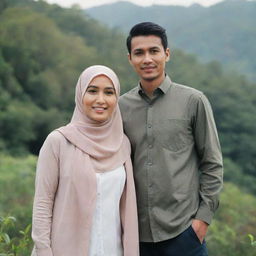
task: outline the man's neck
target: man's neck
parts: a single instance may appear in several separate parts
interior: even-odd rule
[[[147,80],[141,80],[140,82],[141,86],[146,94],[147,94],[148,97],[152,98],[153,96],[154,91],[159,87],[164,80],[165,79],[165,75],[161,77],[160,77],[157,79],[149,81]]]

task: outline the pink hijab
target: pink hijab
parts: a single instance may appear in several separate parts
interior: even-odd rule
[[[70,123],[67,125],[58,129],[57,130],[63,134],[65,138],[81,150],[89,155],[95,172],[99,172],[110,171],[124,164],[124,163],[130,156],[130,145],[126,136],[124,135],[122,121],[118,104],[117,102],[116,107],[111,116],[107,121],[100,123],[92,120],[87,117],[84,112],[83,99],[86,90],[93,78],[100,75],[106,75],[112,82],[116,91],[117,101],[120,95],[120,86],[118,78],[114,72],[108,67],[100,65],[94,65],[84,70],[78,80],[76,87],[75,100],[76,106]]]

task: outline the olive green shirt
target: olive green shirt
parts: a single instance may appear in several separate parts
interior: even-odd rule
[[[195,89],[174,83],[166,76],[165,81],[155,90],[152,100],[146,95],[139,85],[127,93],[121,96],[119,103],[122,115],[125,132],[131,141],[132,149],[132,156],[137,198],[140,236],[140,241],[147,242],[156,242],[165,240],[175,237],[187,228],[191,223],[193,218],[202,220],[209,224],[218,205],[218,197],[223,181],[223,170],[221,150],[211,107],[207,99],[203,93]]]

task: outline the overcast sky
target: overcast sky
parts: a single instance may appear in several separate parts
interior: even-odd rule
[[[224,0],[126,0],[126,1],[139,5],[143,6],[158,5],[181,5],[188,6],[194,3],[196,3],[200,4],[204,6],[209,6],[217,3],[222,1]],[[69,7],[73,5],[73,4],[77,4],[83,8],[85,8],[84,9],[101,5],[111,3],[118,2],[122,2],[119,0],[69,0],[45,0],[49,3],[55,3],[60,5],[64,7]]]

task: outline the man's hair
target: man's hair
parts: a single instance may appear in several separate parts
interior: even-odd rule
[[[168,42],[166,32],[164,28],[157,24],[150,22],[141,22],[143,23],[139,23],[132,27],[127,38],[126,43],[129,54],[131,54],[131,42],[133,37],[140,36],[146,36],[153,35],[159,37],[163,46],[164,50],[166,50],[168,45]]]

